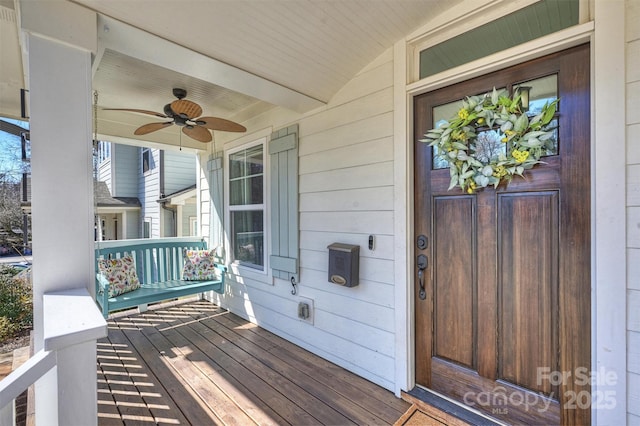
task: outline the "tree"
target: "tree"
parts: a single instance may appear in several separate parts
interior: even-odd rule
[[[28,143],[23,144],[20,136],[0,130],[0,247],[15,249],[23,245],[23,213],[21,207],[21,181],[29,171],[29,163],[23,161],[23,156],[28,158],[28,153],[22,151],[28,149]],[[3,125],[2,130],[11,130],[20,128],[2,121]]]
[[[14,248],[22,246],[23,235],[22,231],[23,221],[23,214],[20,201],[21,197],[20,183],[16,182],[11,179],[7,179],[6,175],[0,174],[0,245]]]

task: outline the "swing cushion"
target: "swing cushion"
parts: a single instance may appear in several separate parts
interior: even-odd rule
[[[219,280],[221,277],[221,271],[216,266],[217,260],[216,249],[206,250],[194,250],[186,249],[184,252],[184,264],[182,272],[182,279],[188,281]]]
[[[108,283],[109,293],[109,298],[132,291],[136,289],[140,288],[140,282],[137,275],[133,258],[128,254],[120,258],[114,259],[102,259],[98,260],[98,279],[101,284]]]

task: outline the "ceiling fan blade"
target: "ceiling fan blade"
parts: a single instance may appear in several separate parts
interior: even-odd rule
[[[103,110],[118,111],[124,111],[140,113],[144,114],[153,115],[162,118],[168,118],[166,115],[161,113],[147,110],[137,109],[114,108],[103,108]]]
[[[202,114],[202,108],[197,104],[191,101],[182,99],[171,102],[171,108],[173,112],[179,115],[183,115],[187,118],[192,119]]]
[[[137,135],[144,135],[161,129],[169,126],[173,124],[173,122],[161,122],[157,123],[151,123],[143,125],[137,129],[135,130],[134,134]]]
[[[194,139],[204,143],[212,141],[212,136],[210,132],[205,128],[201,126],[197,126],[191,127],[185,126],[182,130],[184,134]]]
[[[216,130],[232,132],[245,132],[246,128],[239,124],[232,121],[220,118],[214,117],[201,117],[196,120],[196,122],[206,128],[213,130]]]

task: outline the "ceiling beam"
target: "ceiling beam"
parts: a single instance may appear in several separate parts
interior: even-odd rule
[[[108,17],[98,15],[98,53],[107,48],[131,57],[186,75],[253,97],[260,100],[298,112],[303,113],[325,105],[325,103],[278,84],[224,63]],[[95,74],[101,55],[97,54],[93,68]]]

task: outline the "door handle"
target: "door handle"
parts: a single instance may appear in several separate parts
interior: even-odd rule
[[[424,283],[424,269],[426,269],[428,262],[427,258],[423,253],[417,257],[417,262],[416,262],[418,269],[418,282],[420,287],[419,296],[420,300],[426,300],[426,293]]]

